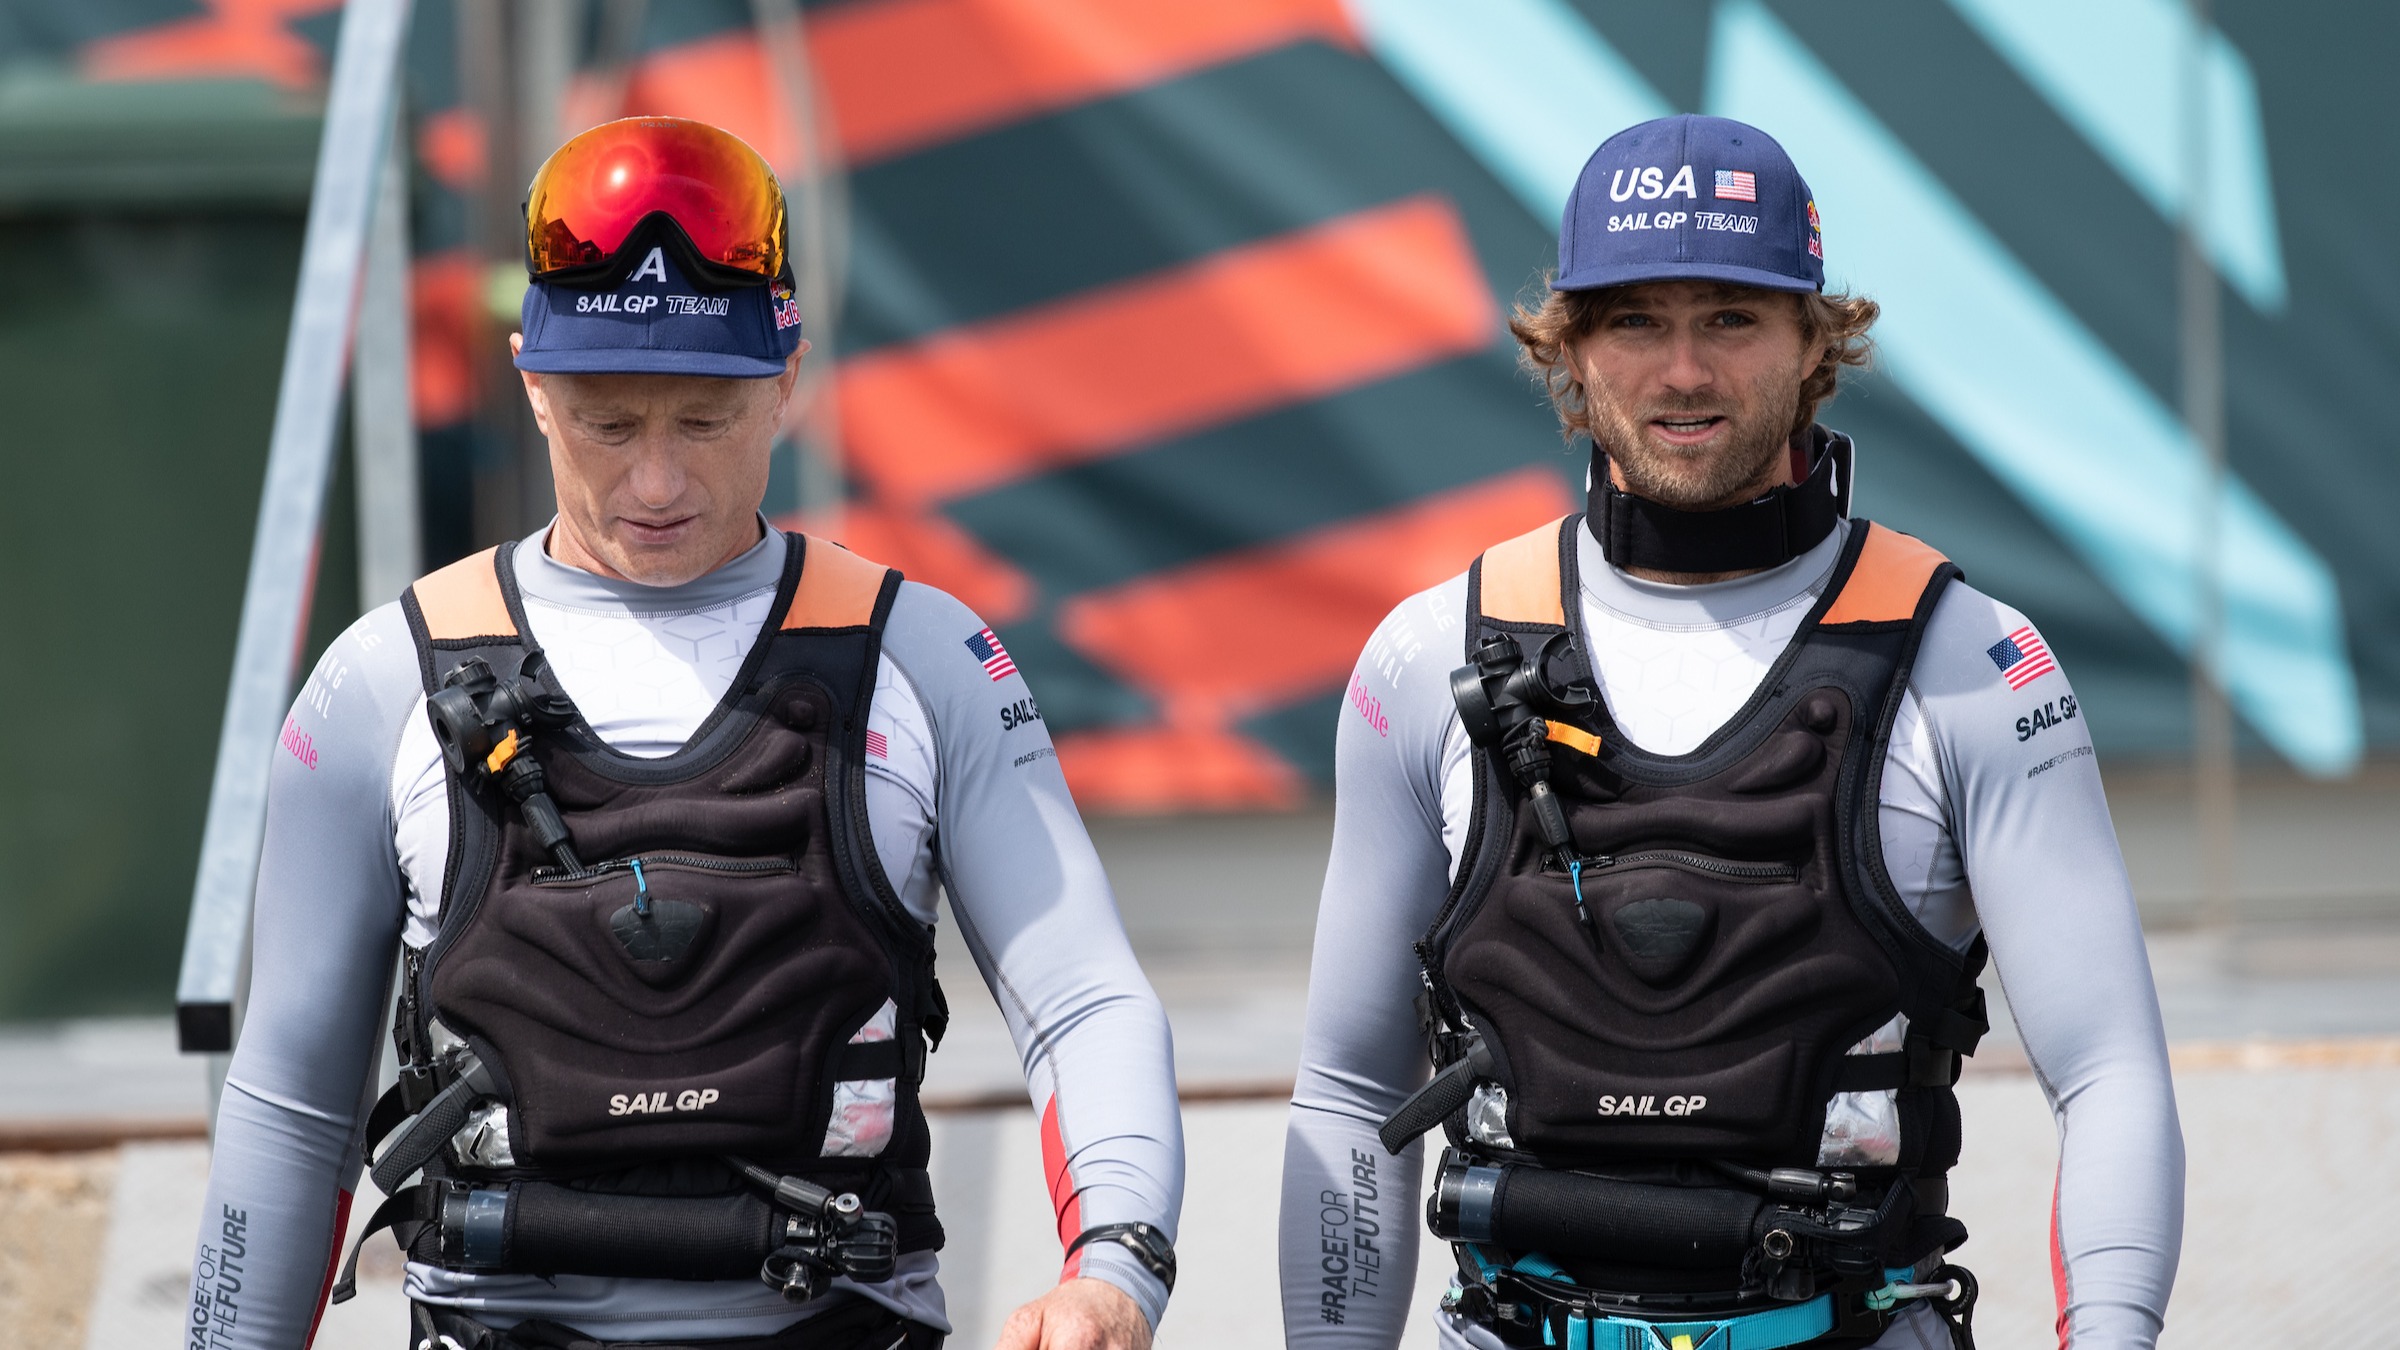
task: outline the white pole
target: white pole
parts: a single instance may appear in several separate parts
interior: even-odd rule
[[[177,991],[179,1040],[185,1051],[226,1051],[232,1046],[265,810],[268,772],[305,623],[361,272],[410,7],[408,0],[349,0],[340,25],[303,244],[300,274],[284,362]]]
[[[2193,713],[2193,782],[2201,922],[2214,929],[2228,929],[2236,918],[2238,894],[2236,883],[2238,807],[2233,719],[2224,684],[2224,589],[2221,571],[2222,505],[2228,481],[2220,294],[2201,232],[2207,219],[2211,180],[2210,105],[2207,56],[2211,21],[2209,0],[2186,0],[2190,30],[2181,63],[2184,200],[2179,229],[2178,271],[2182,413],[2207,467],[2195,530],[2196,625],[2190,660]]]
[[[351,373],[355,496],[358,531],[360,606],[363,613],[390,602],[422,571],[419,455],[411,399],[412,386],[409,271],[407,146],[404,137],[394,134],[388,137],[369,235]],[[396,132],[401,120],[396,99],[391,120]]]
[[[799,163],[778,166],[791,200],[794,274],[803,315],[803,332],[814,345],[794,392],[788,424],[797,437],[799,504],[814,528],[839,538],[844,468],[832,366],[846,283],[848,206],[845,171],[807,54],[804,20],[798,0],[750,0],[755,24],[786,123],[794,130]]]

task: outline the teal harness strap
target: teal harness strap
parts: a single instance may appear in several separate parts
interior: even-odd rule
[[[1797,1304],[1723,1318],[1668,1322],[1622,1318],[1581,1308],[1571,1308],[1565,1317],[1564,1336],[1548,1317],[1541,1317],[1544,1346],[1565,1350],[1778,1350],[1807,1343],[1831,1332],[1837,1323],[1833,1294],[1827,1293]],[[1487,1286],[1504,1270],[1569,1283],[1571,1279],[1559,1265],[1538,1253],[1528,1253],[1505,1267],[1478,1246],[1466,1245]]]
[[[1579,1344],[1572,1316],[1566,1350],[1777,1350],[1810,1342],[1831,1332],[1836,1322],[1832,1294],[1823,1294],[1805,1302],[1735,1317],[1687,1322],[1647,1322],[1594,1314]]]

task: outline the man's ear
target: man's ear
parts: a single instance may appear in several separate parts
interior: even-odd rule
[[[812,348],[812,343],[803,337],[788,358],[783,369],[776,378],[776,420],[779,426],[784,418],[803,360]]]
[[[546,438],[552,434],[552,423],[545,391],[538,373],[519,369],[519,374],[526,396],[534,414],[539,429]],[[521,333],[511,333],[509,342],[512,359],[521,352],[523,339]]]

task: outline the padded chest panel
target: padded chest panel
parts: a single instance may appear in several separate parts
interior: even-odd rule
[[[1578,906],[1576,878],[1546,854],[1530,812],[1516,811],[1501,870],[1450,938],[1444,973],[1467,1009],[1494,1039],[1510,1098],[1509,1128],[1518,1146],[1556,1165],[1621,1158],[1733,1155],[1812,1165],[1834,1059],[1897,1010],[1901,982],[1888,956],[1858,918],[1842,883],[1836,807],[1845,755],[1864,735],[1852,692],[1829,683],[1791,696],[1772,730],[1741,755],[1695,781],[1633,776],[1613,755],[1554,754],[1552,782],[1565,804],[1582,866]]]
[[[437,1013],[495,1063],[511,1092],[511,1145],[521,1166],[552,1169],[682,1153],[731,1152],[778,1158],[815,1156],[826,1122],[831,1057],[898,986],[884,939],[846,896],[836,872],[827,806],[828,730],[839,722],[831,694],[814,679],[788,675],[731,713],[750,722],[731,749],[674,778],[606,771],[605,753],[538,738],[534,745],[583,860],[599,874],[560,879],[511,808],[496,814],[500,843],[491,881],[438,959],[431,985]],[[646,889],[649,917],[639,915],[636,895]],[[624,860],[644,859],[639,877]]]

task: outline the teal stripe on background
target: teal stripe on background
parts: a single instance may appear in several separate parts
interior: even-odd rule
[[[1758,0],[1728,0],[1719,7],[1708,82],[1710,111],[1760,124],[1805,152],[1831,259],[1847,281],[1885,304],[1876,333],[1887,372],[1995,476],[2015,490],[2171,646],[2190,655],[2197,621],[2199,507],[2207,485],[2203,457],[2176,417],[2014,257]],[[2265,738],[2305,771],[2334,775],[2355,766],[2361,752],[2360,714],[2335,581],[2325,562],[2240,481],[2233,480],[2219,505],[2226,622],[2224,678],[2236,707]]]
[[[1559,0],[1351,0],[1350,10],[1372,53],[1547,225],[1555,229],[1580,170],[1601,141],[1618,129],[1674,112],[1672,106],[1609,44]]]
[[[1950,0],[1950,4],[2170,223],[2181,223],[2192,195],[2183,142],[2184,73],[2194,36],[2185,0]],[[2221,275],[2261,313],[2281,313],[2287,290],[2257,86],[2248,62],[2218,29],[2210,28],[2202,49],[2209,152],[2205,209],[2196,216],[2204,247]]]
[[[2010,486],[2164,641],[2189,656],[2197,620],[2197,508],[2206,484],[2202,457],[2175,417],[1756,0],[1735,0],[1719,9],[1710,74],[1710,111],[1758,123],[1801,152],[1825,216],[1829,260],[1886,306],[1878,334],[1889,375],[2002,482]],[[1501,0],[1467,7],[1442,0],[1351,0],[1369,47],[1540,219],[1555,222],[1589,151],[1614,130],[1673,109],[1606,41],[1559,0]],[[2231,482],[2220,507],[2227,586],[2225,679],[2235,705],[2267,741],[2306,772],[2335,775],[2355,766],[2363,746],[2356,683],[2347,654],[2338,594],[2326,563],[2245,486]]]

